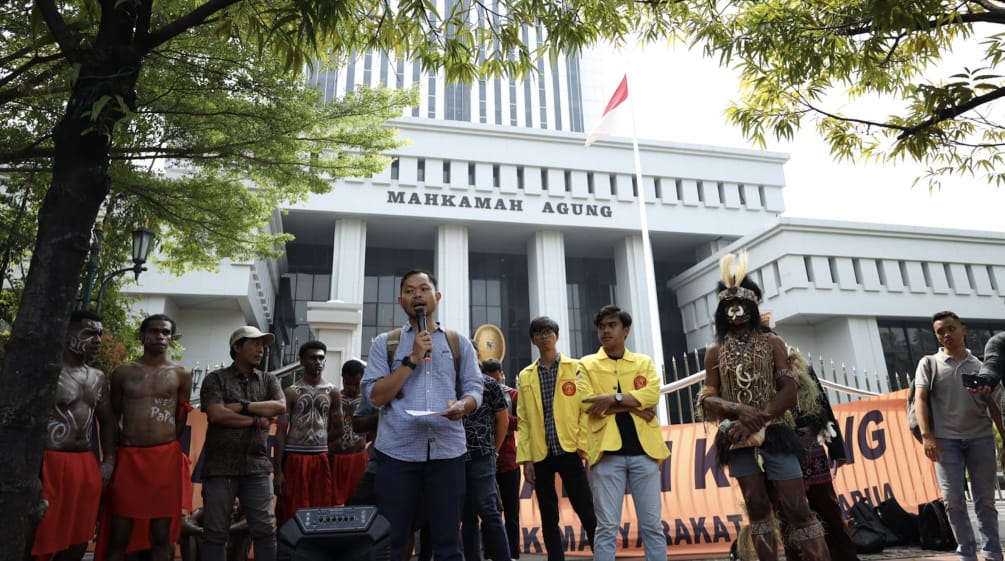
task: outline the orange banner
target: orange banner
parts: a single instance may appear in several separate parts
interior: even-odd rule
[[[738,486],[715,461],[714,429],[703,423],[663,426],[664,435],[672,456],[661,467],[663,522],[670,557],[683,559],[692,558],[725,557],[740,527],[745,523]],[[933,465],[923,454],[922,449],[906,428],[906,390],[898,392],[832,407],[844,436],[848,464],[839,470],[835,485],[842,507],[846,508],[860,495],[875,504],[894,497],[907,511],[915,511],[917,505],[940,496]],[[530,485],[523,484],[521,498],[521,551],[534,554],[543,553],[539,513]],[[562,500],[560,520],[567,554],[590,556],[586,535],[567,500]],[[636,528],[636,519],[631,496],[625,495],[618,548],[618,555],[639,556],[642,551]]]

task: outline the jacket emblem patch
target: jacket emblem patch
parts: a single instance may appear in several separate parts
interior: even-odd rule
[[[571,381],[566,381],[562,386],[562,391],[564,395],[568,396],[572,396],[576,394],[577,388],[576,384]]]

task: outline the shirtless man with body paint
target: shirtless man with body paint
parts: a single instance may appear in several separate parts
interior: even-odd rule
[[[112,404],[121,429],[117,466],[109,487],[107,502],[111,515],[111,534],[107,560],[114,561],[123,559],[135,522],[149,523],[149,537],[154,561],[167,561],[173,557],[173,544],[178,540],[180,525],[172,532],[172,521],[181,517],[184,459],[179,440],[185,428],[192,386],[191,372],[169,358],[168,352],[176,334],[176,323],[166,315],[157,314],[145,318],[139,327],[144,353],[139,359],[120,366],[112,374],[111,386]]]
[[[86,551],[87,542],[93,537],[103,485],[107,482],[115,465],[116,423],[109,396],[109,390],[104,373],[85,363],[95,357],[100,347],[103,330],[101,317],[91,311],[74,311],[71,315],[65,336],[61,370],[55,397],[55,404],[47,424],[45,435],[45,452],[42,471],[42,491],[49,508],[36,530],[31,552],[34,558],[50,557],[55,561],[80,561]],[[100,467],[92,451],[91,444],[95,416],[99,423],[99,435],[102,451],[102,460]]]
[[[280,507],[279,523],[280,527],[301,508],[323,507],[332,506],[332,485],[328,451],[331,417],[333,413],[333,403],[337,401],[339,392],[334,386],[323,379],[327,348],[322,341],[312,341],[302,345],[299,350],[300,363],[304,370],[304,377],[285,389],[286,413],[279,417],[274,462],[274,484]]]

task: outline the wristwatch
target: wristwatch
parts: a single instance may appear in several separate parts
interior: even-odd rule
[[[618,392],[614,394],[614,399],[617,404],[621,404],[623,400],[623,394],[620,392]]]
[[[401,363],[402,366],[405,366],[413,370],[417,367],[417,364],[411,361],[410,357],[411,356],[407,355],[402,358]]]
[[[250,401],[246,399],[242,399],[238,402],[241,404],[241,409],[240,413],[243,415],[249,415],[249,411],[248,406],[249,408]]]

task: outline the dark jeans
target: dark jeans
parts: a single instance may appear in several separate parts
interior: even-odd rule
[[[504,512],[505,526],[512,559],[519,559],[519,552],[520,524],[519,520],[520,498],[520,468],[505,472],[496,472],[496,479]]]
[[[203,561],[226,561],[226,547],[230,534],[231,518],[235,497],[239,498],[253,541],[256,561],[274,561],[276,557],[276,531],[273,507],[273,484],[268,473],[236,477],[212,477],[204,478],[202,492],[204,507],[203,523],[204,533]]]
[[[535,490],[540,511],[542,536],[548,556],[548,561],[564,561],[564,552],[559,525],[558,497],[554,483],[556,473],[561,476],[562,482],[571,504],[586,532],[592,549],[597,521],[593,504],[593,499],[583,462],[576,453],[565,453],[557,456],[549,456],[534,465],[536,483]]]
[[[429,519],[434,556],[437,561],[461,561],[459,527],[465,488],[465,462],[463,456],[451,459],[416,462],[404,462],[381,454],[378,466],[376,482],[377,508],[387,518],[391,526],[391,561],[401,561],[407,535],[413,527],[421,496],[425,499],[425,509]]]
[[[496,461],[494,454],[487,454],[466,461],[466,490],[461,530],[465,561],[476,561],[481,559],[481,535],[483,530],[486,538],[485,548],[486,556],[494,561],[510,561],[510,553],[506,533],[498,506],[495,475]],[[478,527],[480,517],[482,528]]]

